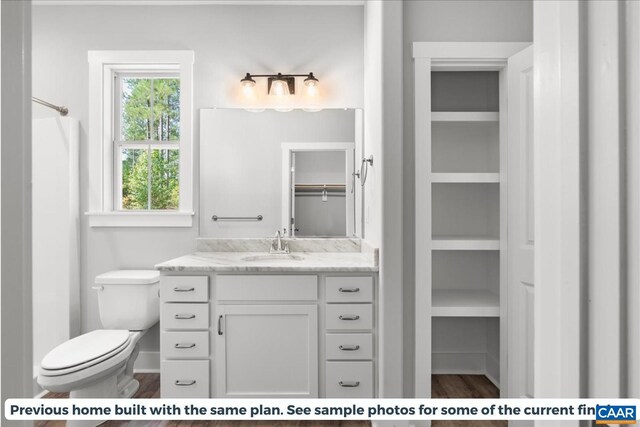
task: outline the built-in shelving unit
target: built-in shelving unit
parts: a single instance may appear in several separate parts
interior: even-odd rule
[[[431,168],[428,175],[430,190],[431,234],[429,243],[431,262],[431,305],[429,309],[432,318],[431,373],[466,374],[484,374],[499,386],[500,382],[500,322],[501,310],[500,295],[501,201],[499,82],[498,71],[432,71],[431,76],[431,136],[430,140]]]
[[[507,204],[507,162],[513,161],[511,172],[519,167],[511,155],[518,152],[506,149],[509,143],[520,144],[514,136],[525,129],[517,118],[532,110],[521,106],[522,88],[530,88],[530,81],[522,82],[522,76],[510,64],[529,44],[523,43],[445,42],[414,42],[415,196],[415,398],[430,398],[432,374],[484,374],[500,389],[502,397],[520,397],[513,387],[522,374],[519,359],[530,352],[525,343],[520,322],[513,327],[514,313],[524,302],[518,301],[511,310],[506,304],[516,296],[508,294],[507,265],[508,259],[507,216],[512,213]],[[416,421],[417,427],[427,427],[427,422]],[[531,300],[530,293],[520,297]]]

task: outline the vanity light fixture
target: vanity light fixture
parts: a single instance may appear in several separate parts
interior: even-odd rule
[[[295,94],[295,77],[305,77],[304,83],[307,88],[308,94],[312,96],[316,94],[319,81],[312,72],[306,74],[284,74],[280,73],[274,74],[267,74],[253,75],[248,72],[242,80],[241,78],[241,83],[245,91],[250,91],[256,84],[255,78],[267,78],[267,92],[271,95],[282,96]]]

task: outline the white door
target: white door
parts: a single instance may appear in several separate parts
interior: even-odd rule
[[[216,342],[217,398],[318,398],[318,358],[317,305],[218,305],[217,310],[218,329],[214,333]]]
[[[508,231],[508,382],[507,396],[511,398],[531,398],[535,396],[534,387],[534,266],[533,145],[533,51],[531,46],[509,58],[508,63]],[[533,422],[510,422],[511,426],[531,426]]]

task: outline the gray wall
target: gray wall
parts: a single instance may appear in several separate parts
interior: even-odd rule
[[[414,97],[414,71],[412,55],[412,43],[418,41],[447,41],[524,42],[533,40],[533,1],[409,1],[404,0],[404,133],[403,220],[404,248],[403,252],[404,314],[404,359],[405,371],[404,392],[405,396],[413,396],[414,313],[415,247],[414,225],[415,221],[415,184]]]
[[[2,405],[6,398],[28,398],[32,396],[32,379],[31,253],[31,92],[29,77],[31,69],[30,52],[31,18],[30,2],[2,1],[0,6],[1,24],[1,105],[0,118],[1,124],[1,228],[1,302],[2,361],[1,376]],[[33,425],[28,421],[8,421],[2,418],[1,425]]]
[[[33,92],[37,96],[69,107],[70,115],[80,120],[81,172],[81,212],[88,211],[88,160],[86,147],[88,143],[88,50],[185,49],[195,50],[194,79],[194,142],[196,157],[199,149],[199,130],[198,109],[206,107],[241,107],[238,97],[239,80],[245,73],[284,72],[305,73],[312,70],[321,82],[321,97],[318,106],[362,108],[363,102],[363,8],[356,6],[343,7],[208,6],[160,6],[148,7],[126,6],[35,6],[33,12]],[[198,232],[197,225],[190,229],[133,229],[89,228],[87,220],[83,215],[81,233],[81,299],[83,332],[100,327],[96,296],[90,288],[96,275],[109,270],[125,268],[150,268],[156,263],[191,252]],[[158,351],[158,332],[153,330],[142,343],[142,351]],[[50,116],[52,112],[34,106],[34,117]],[[196,181],[194,210],[198,212],[198,190]]]

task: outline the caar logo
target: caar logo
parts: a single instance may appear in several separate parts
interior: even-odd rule
[[[596,424],[636,424],[636,406],[614,406],[608,405],[604,406],[596,405]]]

